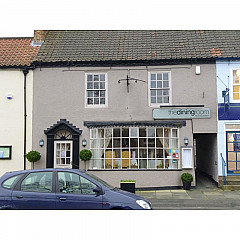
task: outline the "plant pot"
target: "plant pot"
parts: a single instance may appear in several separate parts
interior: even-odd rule
[[[126,191],[133,193],[135,193],[135,182],[120,182],[120,189]]]
[[[191,182],[183,182],[183,189],[188,190],[190,190],[191,186]]]

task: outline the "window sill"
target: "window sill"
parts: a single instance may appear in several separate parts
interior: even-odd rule
[[[108,108],[108,106],[106,105],[86,105],[85,108],[88,109],[95,109]]]

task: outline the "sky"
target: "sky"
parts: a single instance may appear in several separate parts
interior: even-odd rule
[[[225,1],[205,0],[197,1],[183,0],[179,1],[175,0],[122,0],[118,1],[102,0],[90,0],[86,1],[74,0],[43,0],[39,1],[21,0],[4,0],[1,2],[0,15],[0,37],[32,37],[34,30],[71,30],[88,30],[99,29],[103,30],[116,29],[154,29],[158,30],[165,29],[173,30],[178,29],[239,29],[239,9],[240,1],[232,0]]]

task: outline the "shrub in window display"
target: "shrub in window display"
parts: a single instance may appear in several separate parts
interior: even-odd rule
[[[33,170],[34,168],[34,163],[40,160],[41,158],[41,154],[37,151],[31,151],[27,153],[26,156],[27,160],[32,163],[33,163]]]
[[[85,165],[85,171],[86,169],[86,161],[89,161],[92,157],[92,152],[89,150],[83,149],[85,150],[81,150],[80,153],[80,155],[79,156],[82,161],[84,161]]]

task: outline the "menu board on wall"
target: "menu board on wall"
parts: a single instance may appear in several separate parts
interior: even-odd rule
[[[192,152],[192,148],[182,148],[182,168],[193,168],[193,159]]]
[[[0,146],[0,160],[11,159],[11,148],[13,147],[9,146]]]

